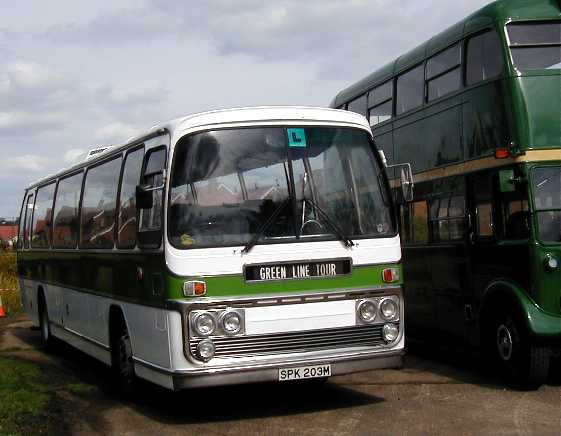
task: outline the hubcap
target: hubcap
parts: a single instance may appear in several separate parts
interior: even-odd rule
[[[512,335],[510,331],[506,325],[500,325],[497,331],[497,347],[499,355],[504,361],[509,361],[512,355],[513,347]]]

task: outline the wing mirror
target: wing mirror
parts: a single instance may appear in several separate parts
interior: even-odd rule
[[[150,185],[137,185],[135,193],[136,199],[136,207],[139,209],[151,209],[153,206],[153,192],[155,189]]]
[[[411,202],[414,197],[414,180],[412,171],[410,163],[405,163],[401,164],[390,165],[386,166],[387,169],[394,168],[399,168],[400,178],[400,182],[402,194],[402,198],[404,202]]]

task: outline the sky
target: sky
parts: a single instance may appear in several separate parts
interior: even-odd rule
[[[3,4],[0,19],[0,217],[18,216],[24,188],[31,182],[73,164],[92,148],[122,142],[160,122],[197,112],[220,108],[260,105],[303,105],[328,106],[337,92],[485,5],[489,0],[212,0],[198,1],[174,0],[121,0],[89,2],[70,0],[20,0]]]

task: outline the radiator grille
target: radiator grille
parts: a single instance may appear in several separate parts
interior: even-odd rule
[[[238,357],[256,355],[290,353],[352,347],[377,346],[384,344],[382,337],[382,325],[373,325],[371,326],[358,326],[297,332],[231,337],[210,337],[216,346],[215,357]],[[189,345],[191,354],[196,356],[197,344],[204,339],[198,338],[190,338]]]

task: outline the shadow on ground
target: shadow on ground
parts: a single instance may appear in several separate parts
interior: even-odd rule
[[[124,399],[114,391],[110,370],[96,360],[65,344],[59,343],[53,352],[41,349],[39,332],[30,328],[28,323],[19,323],[10,327],[10,333],[27,346],[21,351],[14,350],[10,355],[40,364],[52,377],[69,378],[93,387],[86,395],[68,394],[69,414],[102,433],[107,424],[104,412],[126,405],[139,414],[162,424],[197,424],[285,416],[339,410],[385,402],[384,398],[362,392],[359,385],[380,384],[409,384],[466,383],[478,385],[491,389],[502,390],[508,387],[494,374],[487,369],[479,356],[430,348],[425,345],[411,344],[403,370],[389,373],[365,373],[356,377],[345,377],[320,385],[312,383],[261,384],[199,389],[180,392],[172,392],[148,383],[141,382],[139,393],[132,399]],[[559,380],[552,380],[553,384],[561,384]]]
[[[385,400],[347,387],[328,382],[321,384],[311,382],[278,384],[279,383],[267,383],[199,389],[177,392],[172,392],[149,383],[140,381],[138,393],[134,398],[123,398],[114,390],[110,369],[96,360],[64,343],[58,343],[53,350],[42,348],[38,330],[30,328],[27,322],[10,327],[10,333],[27,346],[21,350],[15,349],[9,353],[21,359],[39,364],[51,378],[69,378],[96,388],[92,391],[88,391],[87,397],[70,398],[75,413],[99,432],[103,432],[103,411],[119,405],[126,405],[153,420],[167,424],[192,424],[285,416],[343,409],[379,403]]]

